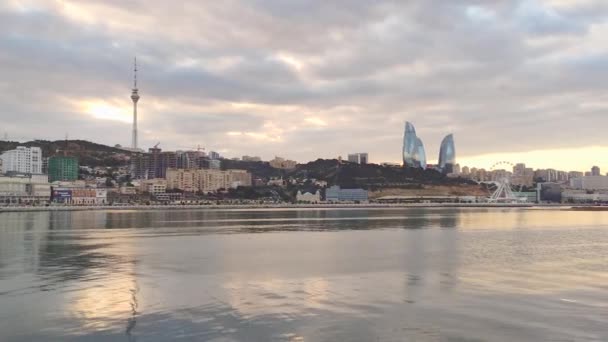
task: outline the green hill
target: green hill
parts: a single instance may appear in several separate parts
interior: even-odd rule
[[[84,165],[93,167],[98,166],[122,166],[127,164],[127,158],[123,158],[130,156],[131,152],[117,148],[82,140],[67,140],[67,155],[78,157],[80,165]],[[66,148],[66,140],[51,141],[43,140],[35,140],[21,143],[14,141],[0,141],[0,153],[9,150],[14,149],[18,146],[37,147],[41,147],[44,157],[50,157],[56,155],[63,155]]]

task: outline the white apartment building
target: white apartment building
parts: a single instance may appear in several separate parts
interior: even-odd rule
[[[18,146],[16,149],[7,151],[1,154],[0,157],[2,164],[2,173],[13,172],[27,174],[41,174],[43,161],[42,156],[42,150],[38,147],[32,147]]]

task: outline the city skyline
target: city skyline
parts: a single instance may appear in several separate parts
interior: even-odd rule
[[[71,137],[107,144],[129,146],[134,104],[128,95],[133,55],[138,55],[146,96],[139,104],[139,146],[145,149],[161,141],[164,150],[195,148],[198,144],[230,156],[259,155],[267,160],[276,154],[301,161],[344,156],[351,151],[368,151],[374,163],[399,161],[403,121],[415,121],[432,165],[445,131],[457,135],[458,164],[486,168],[498,160],[520,161],[535,168],[587,171],[593,164],[608,171],[608,145],[601,129],[607,124],[602,54],[608,53],[608,46],[600,39],[608,27],[602,21],[608,11],[600,2],[526,1],[478,5],[429,1],[421,4],[347,3],[336,7],[319,3],[289,5],[272,2],[205,4],[189,3],[189,13],[154,2],[127,5],[111,2],[8,1],[0,6],[0,39],[3,61],[0,70],[7,77],[0,95],[0,133],[14,140],[59,139],[68,131]],[[243,27],[230,31],[232,21],[249,17],[256,20],[238,20]],[[180,20],[196,16],[206,19],[182,24]],[[439,16],[442,26],[422,19]],[[303,17],[297,14],[304,10],[314,11]],[[217,31],[226,32],[220,39],[214,36]],[[443,47],[426,49],[419,48],[430,45]]]

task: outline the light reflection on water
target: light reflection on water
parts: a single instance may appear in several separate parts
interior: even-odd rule
[[[115,211],[0,213],[0,340],[15,341],[44,340],[164,341],[168,339],[234,341],[433,341],[446,340],[539,341],[547,340],[608,341],[608,212],[541,211],[518,209],[415,209],[301,210],[241,210]]]

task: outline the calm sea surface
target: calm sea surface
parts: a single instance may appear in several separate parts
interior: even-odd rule
[[[359,209],[124,211],[0,213],[0,341],[328,341],[608,341],[608,212],[582,212],[551,210],[509,209]]]

